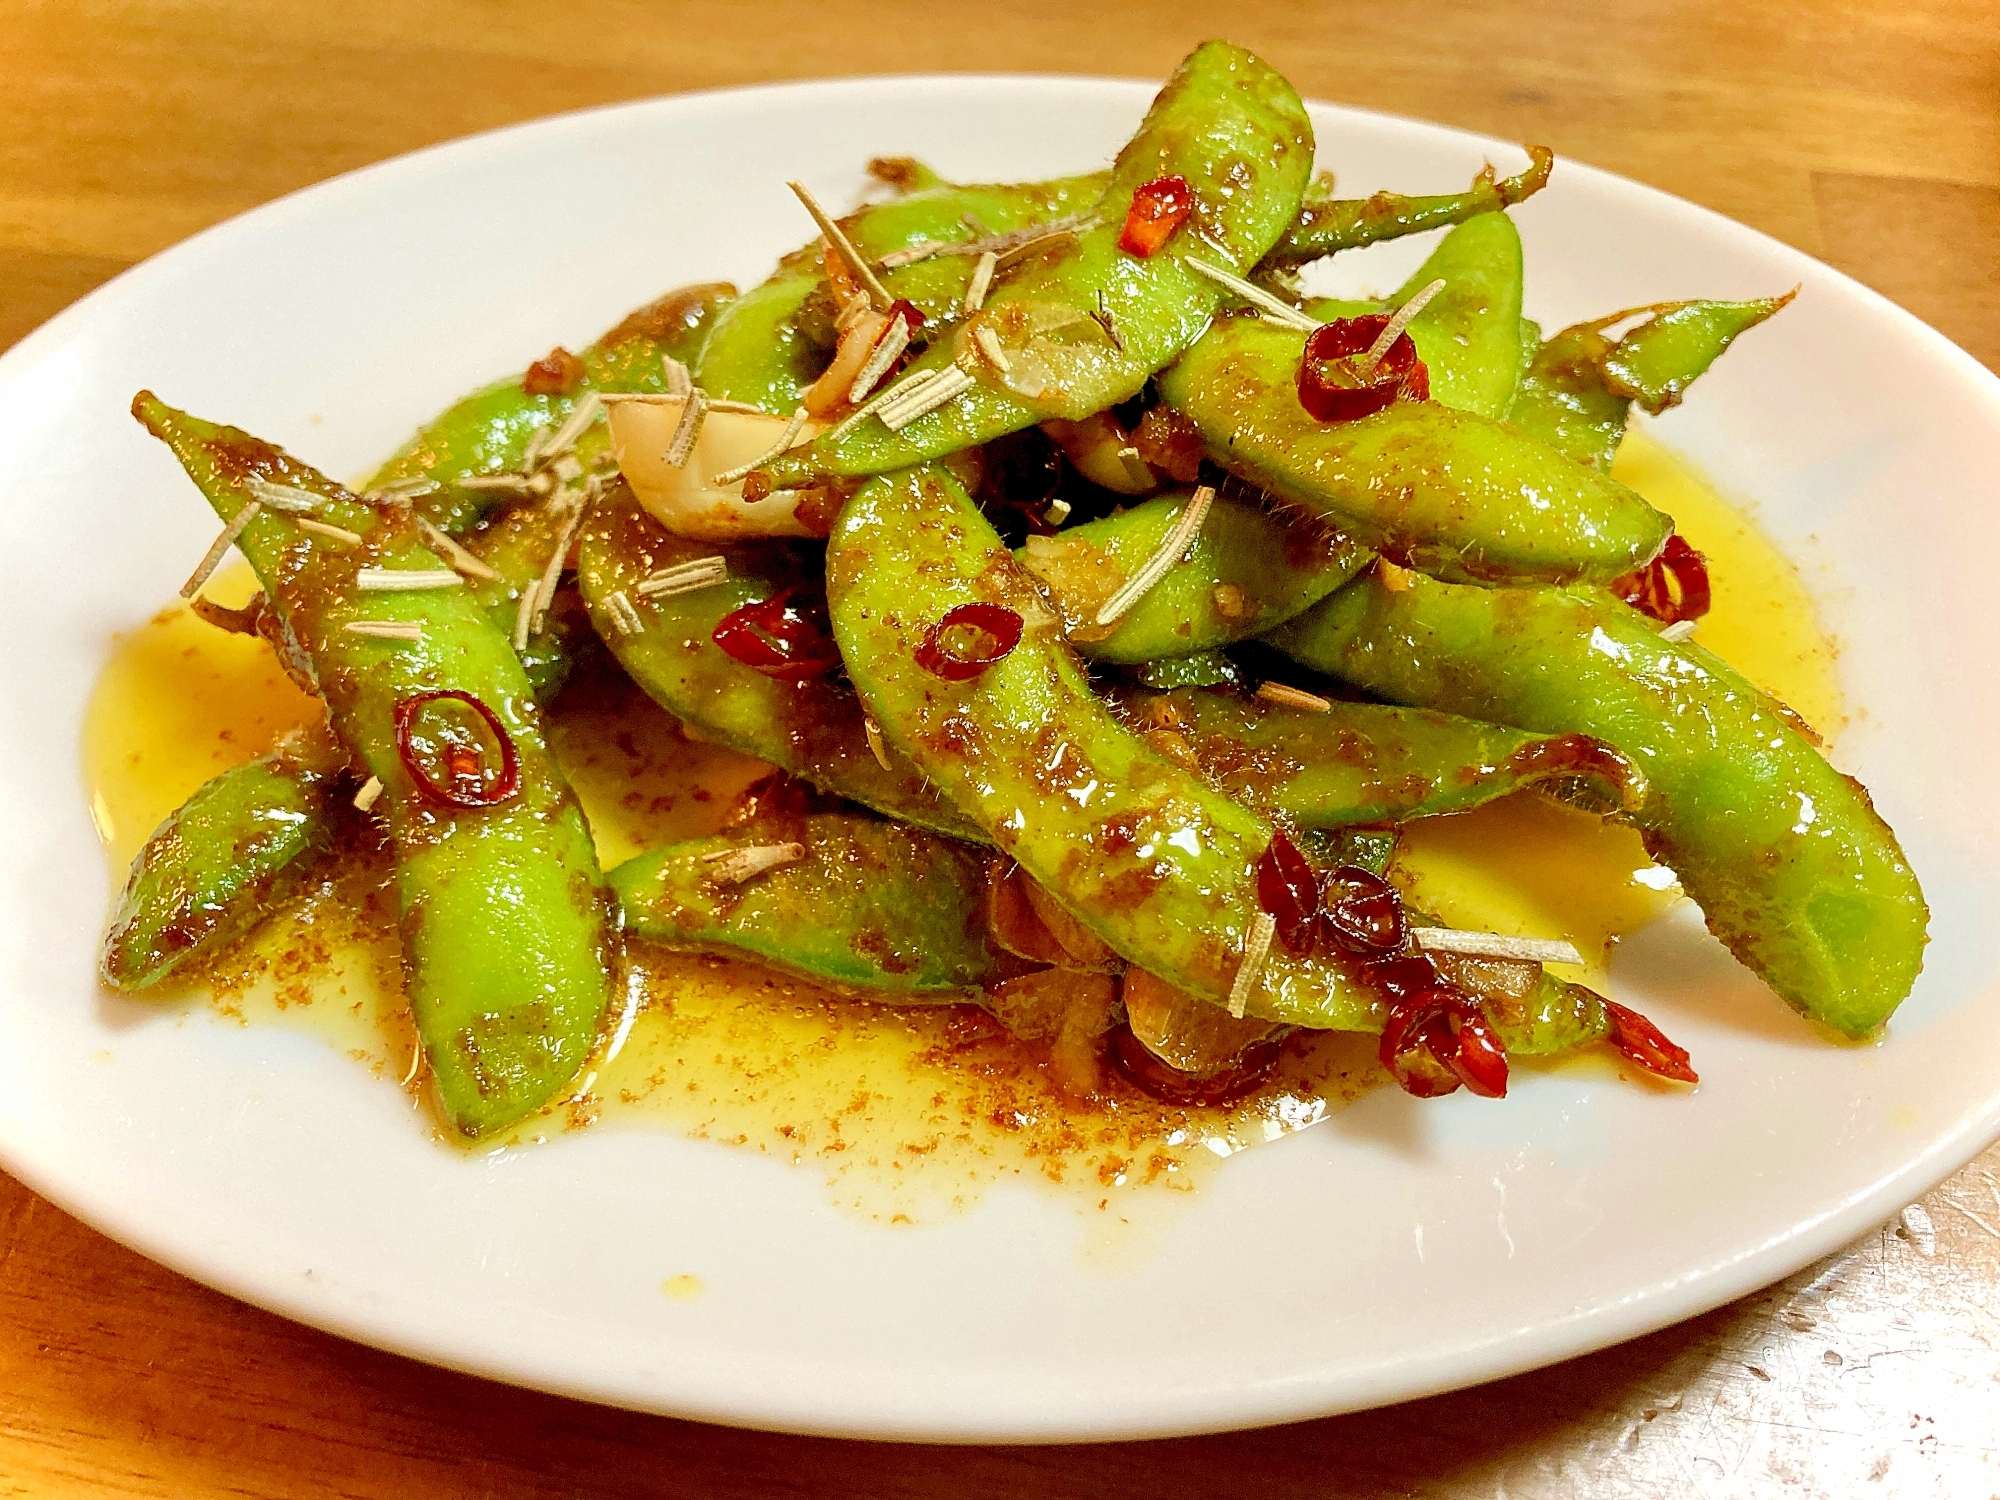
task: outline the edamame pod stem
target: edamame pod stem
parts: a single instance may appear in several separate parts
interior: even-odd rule
[[[1647,792],[1643,776],[1625,756],[1584,734],[1536,734],[1431,710],[1338,701],[1322,712],[1261,701],[1235,692],[1180,689],[1163,693],[1129,692],[1120,696],[1132,723],[1159,747],[1202,770],[1228,797],[1298,827],[1324,829],[1405,821],[1417,817],[1463,811],[1548,780],[1583,780],[1604,805],[1625,810],[1641,806]]]
[[[1362,302],[1321,299],[1306,303],[1306,312],[1323,321],[1397,309],[1434,281],[1443,280],[1445,288],[1426,302],[1407,328],[1428,371],[1430,398],[1445,406],[1491,418],[1504,418],[1513,400],[1524,360],[1522,319],[1523,261],[1519,233],[1506,213],[1485,213],[1471,217],[1446,234],[1435,251],[1387,302]]]
[[[1656,415],[1679,402],[1688,387],[1713,364],[1741,333],[1769,318],[1792,299],[1789,292],[1784,297],[1747,302],[1700,301],[1667,305],[1614,343],[1603,330],[1649,310],[1633,309],[1562,330],[1537,348],[1506,418],[1511,426],[1598,470],[1608,470],[1624,434],[1629,406],[1635,402]]]
[[[451,534],[464,530],[508,495],[496,489],[465,489],[459,482],[469,477],[519,471],[531,436],[540,428],[559,429],[588,390],[664,391],[664,356],[691,363],[735,288],[725,282],[680,288],[631,313],[580,356],[582,374],[566,391],[535,394],[525,388],[523,377],[511,376],[468,395],[428,424],[368,481],[370,490],[408,481],[432,480],[441,487],[416,501],[425,518]],[[603,428],[597,425],[578,440],[579,456],[588,459],[604,448]]]
[[[961,1000],[1000,973],[1000,963],[985,938],[985,855],[924,831],[853,813],[817,813],[782,831],[803,855],[739,882],[729,880],[731,856],[748,847],[781,847],[761,835],[726,834],[682,843],[635,857],[609,873],[630,933],[671,946],[734,952],[821,983],[864,990],[881,999]]]
[[[299,886],[331,846],[332,829],[326,805],[328,791],[345,765],[346,756],[322,724],[295,732],[267,754],[211,778],[162,824],[135,858],[103,944],[100,968],[105,981],[119,990],[136,991],[154,986],[192,959],[214,951],[240,935]]]
[[[1277,265],[1295,264],[1347,249],[1464,222],[1474,216],[1501,210],[1524,201],[1548,183],[1555,156],[1546,146],[1528,145],[1530,168],[1513,177],[1499,180],[1489,162],[1464,193],[1411,197],[1382,191],[1366,199],[1324,200],[1304,204],[1298,220],[1267,257]]]
[[[704,736],[782,768],[830,792],[934,831],[978,839],[978,829],[937,797],[907,760],[885,749],[886,767],[868,744],[862,711],[854,696],[816,675],[797,682],[775,679],[735,660],[714,643],[711,634],[726,615],[790,588],[816,593],[818,581],[803,554],[784,541],[721,546],[675,537],[646,515],[622,484],[612,487],[584,524],[579,541],[579,586],[598,632],[626,671],[652,699]],[[688,592],[649,593],[643,585],[657,573],[704,558],[721,558],[727,578]],[[645,628],[627,635],[610,596],[622,593]]]
[[[1303,334],[1253,317],[1219,321],[1160,381],[1165,400],[1197,424],[1209,455],[1216,463],[1397,561],[1443,578],[1468,582],[1609,580],[1649,563],[1672,533],[1672,522],[1631,490],[1499,422],[1427,402],[1400,401],[1359,421],[1319,423],[1300,405],[1295,382],[1303,354]]]
[[[696,379],[711,397],[742,401],[788,417],[825,367],[832,345],[832,318],[837,314],[821,266],[821,241],[816,240],[783,258],[776,273],[722,312],[695,368]],[[942,185],[862,208],[839,222],[858,252],[873,263],[890,254],[928,244],[968,241],[980,232],[1004,233],[1071,213],[1100,197],[1105,179],[1102,173],[1041,183],[1010,185]],[[976,260],[961,255],[941,254],[912,265],[885,270],[881,277],[892,295],[912,301],[933,325],[957,319]]]
[[[1364,576],[1273,635],[1270,642],[1305,664],[1387,698],[1546,732],[1588,734],[1618,749],[1645,770],[1652,793],[1629,817],[1656,858],[1673,868],[1719,938],[1781,997],[1811,1017],[1857,1037],[1879,1027],[1908,993],[1921,966],[1928,914],[1920,888],[1894,837],[1859,784],[1835,770],[1793,727],[1785,712],[1720,659],[1692,642],[1664,642],[1651,621],[1605,594],[1573,589],[1475,589],[1419,579],[1399,593]]]
[[[963,491],[936,468],[872,479],[849,501],[828,544],[827,577],[830,616],[849,674],[885,736],[1063,908],[1126,960],[1216,1004],[1227,1000],[1257,908],[1253,866],[1271,842],[1272,826],[1145,743],[1098,701],[1037,590]],[[1340,959],[1272,952],[1247,1000],[1248,1013],[1272,1020],[1332,1029],[1379,1030],[1387,1008]],[[1003,606],[1026,622],[1020,640],[1008,654],[971,680],[949,681],[919,665],[919,650],[948,609],[973,602]]]
[[[1679,403],[1688,385],[1708,368],[1740,334],[1768,319],[1792,300],[1797,288],[1781,297],[1744,302],[1697,301],[1668,306],[1620,339],[1603,363],[1606,383],[1612,391],[1630,399],[1655,416]]]
[[[1295,215],[1312,159],[1312,129],[1292,86],[1255,56],[1227,43],[1209,41],[1185,60],[1157,97],[1137,135],[1121,152],[1090,226],[1026,254],[1002,273],[983,309],[967,318],[953,337],[937,339],[909,369],[952,381],[951,366],[969,373],[973,384],[936,409],[893,431],[872,415],[838,437],[839,428],[765,466],[774,487],[795,488],[825,474],[869,474],[888,471],[975,445],[1050,418],[1082,419],[1139,393],[1147,379],[1201,334],[1219,300],[1220,288],[1185,263],[1190,256],[1241,274],[1265,253]],[[1163,176],[1180,176],[1191,189],[1194,206],[1185,223],[1151,256],[1132,255],[1118,247],[1128,208],[1137,189]],[[980,347],[982,331],[998,342],[1004,368]]]
[[[446,1117],[463,1133],[474,1136],[514,1122],[553,1100],[589,1055],[610,999],[616,937],[588,829],[547,748],[539,712],[510,643],[463,588],[378,592],[360,588],[360,567],[435,571],[443,565],[421,545],[407,510],[367,505],[324,476],[247,434],[192,418],[141,392],[133,412],[174,451],[220,517],[238,518],[262,480],[317,498],[320,518],[362,536],[351,549],[307,533],[277,508],[254,512],[237,539],[288,634],[310,665],[338,738],[385,788],[380,801],[394,843],[410,1002]],[[455,810],[423,787],[403,758],[394,721],[400,705],[437,690],[467,693],[491,712],[515,750],[514,788],[491,805]],[[489,791],[505,785],[505,771],[483,775],[501,755],[464,729],[426,722],[418,728],[471,754]],[[394,639],[350,631],[352,624],[420,629],[421,639]]]
[[[1150,498],[1112,516],[1067,528],[1053,537],[1031,536],[1017,555],[1028,572],[1044,583],[1065,619],[1069,639],[1085,656],[1105,662],[1136,663],[1188,655],[1260,634],[1326,596],[1370,561],[1374,555],[1321,524],[1275,518],[1256,505],[1216,496],[1197,535],[1174,567],[1109,627],[1096,624],[1099,609],[1163,546],[1190,501],[1185,492]]]

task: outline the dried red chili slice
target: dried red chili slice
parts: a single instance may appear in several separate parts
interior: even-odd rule
[[[1364,374],[1354,361],[1368,351],[1390,322],[1391,314],[1373,314],[1360,317],[1334,320],[1315,329],[1308,338],[1296,381],[1300,403],[1316,420],[1326,422],[1355,420],[1379,412],[1398,400],[1419,401],[1429,399],[1428,372],[1408,332],[1402,331],[1375,365]]]
[[[1193,189],[1182,175],[1168,175],[1148,181],[1134,191],[1118,244],[1122,251],[1141,258],[1149,257],[1160,249],[1191,213],[1194,205]]]
[[[1456,993],[1448,1010],[1443,1038],[1434,1034],[1426,1038],[1433,1054],[1446,1065],[1473,1094],[1488,1098],[1505,1097],[1508,1080],[1508,1062],[1505,1049],[1476,1000],[1462,993]],[[1446,1050],[1438,1050],[1441,1039]]]
[[[927,322],[925,316],[919,308],[908,300],[899,298],[892,303],[886,315],[891,323],[899,315],[904,319],[906,328],[913,333]]]
[[[1199,1075],[1178,1071],[1152,1053],[1125,1023],[1112,1032],[1109,1056],[1121,1074],[1144,1093],[1169,1103],[1217,1106],[1233,1103],[1258,1090],[1268,1079],[1282,1057],[1284,1038],[1272,1037],[1250,1044],[1226,1067],[1212,1074]]]
[[[1378,1045],[1378,1059],[1403,1090],[1418,1098],[1440,1097],[1455,1091],[1463,1082],[1443,1059],[1454,1047],[1445,1016],[1446,988],[1440,984],[1392,1007]]]
[[[1320,892],[1322,930],[1338,946],[1357,955],[1374,958],[1385,957],[1404,947],[1407,937],[1407,921],[1399,892],[1385,880],[1363,868],[1345,865],[1329,873]]]
[[[1275,919],[1277,939],[1292,953],[1307,953],[1313,946],[1320,899],[1319,882],[1302,852],[1281,832],[1274,832],[1271,843],[1256,862],[1255,869],[1259,907]]]
[[[1441,975],[1430,959],[1414,953],[1369,965],[1366,971],[1369,982],[1382,991],[1392,1006],[1413,999],[1441,983]]]
[[[1691,1084],[1699,1083],[1698,1075],[1692,1067],[1690,1054],[1665,1036],[1652,1022],[1639,1013],[1607,999],[1605,1004],[1611,1027],[1607,1040],[1628,1059],[1647,1071],[1671,1080]]]
[[[1679,533],[1673,533],[1655,559],[1646,567],[1613,580],[1608,587],[1628,604],[1664,624],[1697,619],[1709,612],[1712,597],[1710,580],[1704,555],[1692,547]]]
[[[766,600],[749,603],[725,616],[711,631],[712,642],[736,661],[774,679],[802,682],[823,674],[839,662],[837,647],[807,614],[791,605],[792,590],[786,589]]]
[[[919,666],[945,680],[955,682],[971,680],[1008,655],[1018,643],[1023,629],[1023,616],[1009,607],[985,602],[973,602],[955,606],[930,628],[914,655]]]
[[[461,690],[435,690],[406,697],[394,706],[392,718],[398,756],[424,798],[464,811],[490,808],[508,800],[518,791],[520,778],[519,758],[513,741],[496,714],[479,697]],[[420,733],[419,716],[426,706],[445,701],[460,703],[473,710],[483,722],[497,747],[500,763],[496,772],[488,775],[485,748],[464,735],[462,726],[436,725],[434,755],[441,760],[446,780],[434,776],[417,741]]]

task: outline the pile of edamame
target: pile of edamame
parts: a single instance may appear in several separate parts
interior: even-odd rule
[[[560,350],[444,412],[366,484],[350,489],[267,443],[139,395],[134,414],[173,451],[222,521],[263,588],[250,610],[208,617],[265,635],[326,720],[200,788],[138,855],[104,943],[106,981],[137,992],[190,972],[285,902],[328,854],[341,818],[377,819],[392,846],[409,999],[444,1118],[477,1137],[561,1101],[603,1040],[631,940],[729,952],[887,1003],[984,1003],[1035,988],[1100,1007],[1124,1076],[1168,1097],[1220,1099],[1252,1087],[1293,1027],[1377,1033],[1383,1065],[1412,1093],[1505,1093],[1508,1057],[1608,1044],[1657,1075],[1693,1082],[1689,1057],[1635,1012],[1547,970],[1532,947],[1443,934],[1384,880],[1398,827],[1532,787],[1636,827],[1734,954],[1794,1008],[1850,1036],[1875,1031],[1911,989],[1927,939],[1924,897],[1889,828],[1783,709],[1684,632],[1706,604],[1706,570],[1667,517],[1609,475],[1631,406],[1662,412],[1734,341],[1787,300],[1636,308],[1545,337],[1522,313],[1522,244],[1507,211],[1549,180],[1552,157],[1446,197],[1339,199],[1314,174],[1312,125],[1292,86],[1256,56],[1216,41],[1186,58],[1108,171],[1029,185],[957,185],[906,159],[874,164],[897,194],[831,221],[759,287],[690,286],[638,311],[579,356]],[[547,735],[547,706],[582,653],[600,650],[693,734],[765,761],[777,772],[725,832],[604,869]],[[1378,303],[1303,298],[1295,270],[1323,255],[1437,228],[1448,231],[1409,283]]]

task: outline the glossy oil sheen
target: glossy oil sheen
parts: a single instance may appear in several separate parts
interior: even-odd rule
[[[1453,926],[1570,940],[1586,958],[1581,969],[1555,971],[1617,996],[1607,974],[1614,944],[1683,900],[1671,873],[1648,859],[1637,832],[1535,797],[1515,796],[1469,813],[1420,821],[1404,831],[1395,867],[1397,881],[1413,899]],[[1713,587],[1712,611],[1700,621],[1695,637],[1830,737],[1846,722],[1835,670],[1838,650],[1819,624],[1818,612],[1796,569],[1743,512],[1730,505],[1695,468],[1639,427],[1627,435],[1612,474],[1674,518],[1678,529],[1708,559]]]

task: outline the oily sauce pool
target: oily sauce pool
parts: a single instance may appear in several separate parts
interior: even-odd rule
[[[1381,1080],[1368,1037],[1296,1036],[1272,1080],[1230,1108],[1164,1105],[1106,1075],[1101,1099],[1085,1104],[1057,1089],[1046,1045],[1019,1042],[973,1006],[889,1007],[844,998],[744,962],[636,946],[628,997],[609,1046],[567,1107],[473,1149],[496,1150],[607,1122],[669,1129],[818,1168],[842,1207],[887,1222],[915,1220],[963,1206],[996,1180],[1033,1179],[1114,1211],[1142,1189],[1186,1186],[1234,1151],[1310,1126]],[[153,829],[204,780],[255,755],[317,710],[281,673],[263,642],[218,632],[177,603],[118,640],[86,710],[85,786],[115,884]],[[295,901],[192,980],[155,993],[165,1015],[203,1003],[242,1023],[308,1028],[410,1097],[414,1119],[446,1141],[426,1111],[421,1057],[403,999],[387,850],[358,818],[317,880]],[[1405,831],[1394,874],[1406,892],[1452,925],[1572,940],[1587,959],[1572,977],[1605,989],[1611,945],[1682,898],[1630,831],[1523,793],[1468,814],[1420,821]],[[1628,437],[1613,473],[1665,510],[1710,563],[1715,599],[1698,637],[1831,738],[1843,722],[1830,645],[1795,569],[1701,478],[1640,430]],[[765,767],[694,739],[615,672],[582,671],[551,714],[554,746],[584,805],[606,868],[646,848],[718,831],[737,797]],[[242,567],[210,589],[224,603],[242,603],[255,585]]]

